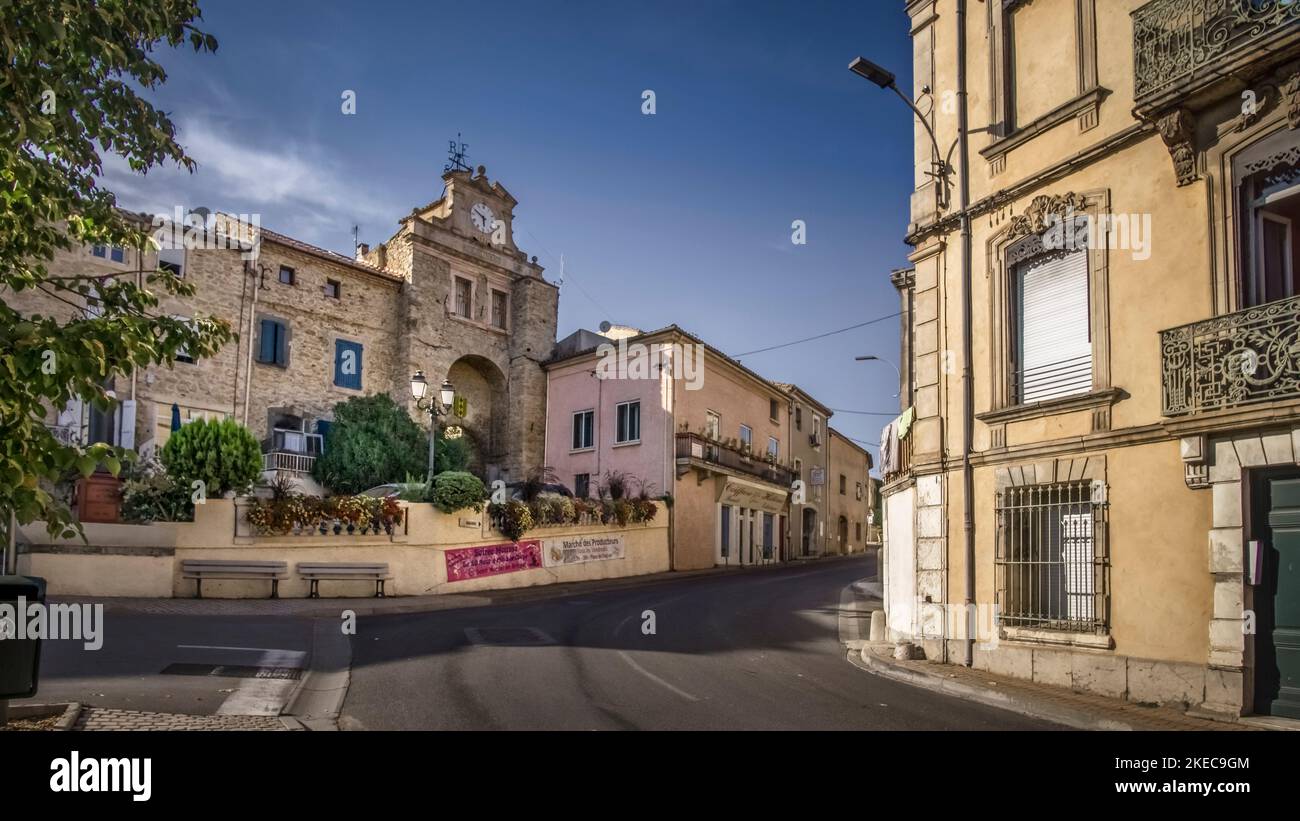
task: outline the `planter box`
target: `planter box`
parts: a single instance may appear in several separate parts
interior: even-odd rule
[[[106,473],[96,473],[77,481],[77,513],[79,521],[95,523],[119,523],[122,497],[122,484],[121,480]]]

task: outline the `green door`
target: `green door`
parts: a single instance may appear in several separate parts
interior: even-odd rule
[[[1265,597],[1271,599],[1272,608],[1271,631],[1272,658],[1260,657],[1259,675],[1266,686],[1262,694],[1266,702],[1271,698],[1271,704],[1262,705],[1269,714],[1291,718],[1300,719],[1300,478],[1270,479],[1268,520],[1270,540],[1264,553],[1263,581],[1266,586]],[[1262,630],[1270,625],[1260,624]]]

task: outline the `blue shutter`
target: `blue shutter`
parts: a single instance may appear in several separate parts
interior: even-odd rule
[[[276,336],[275,329],[276,323],[270,320],[262,319],[260,325],[259,346],[257,360],[263,363],[271,363],[275,361],[275,353],[276,349],[275,342]]]
[[[362,389],[362,364],[363,346],[359,343],[342,340],[336,340],[334,367],[334,385],[341,387],[356,390]],[[350,360],[352,364],[351,372],[345,372],[344,364]]]
[[[278,322],[274,322],[275,334],[275,364],[282,366],[287,366],[287,337],[288,339],[287,327],[284,323]]]

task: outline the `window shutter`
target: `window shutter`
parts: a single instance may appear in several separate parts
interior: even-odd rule
[[[275,364],[283,366],[287,365],[287,328],[283,323],[273,322],[275,346]]]
[[[258,361],[264,363],[271,363],[275,361],[276,344],[275,322],[265,319],[260,321]]]
[[[358,390],[362,388],[362,344],[341,340],[336,340],[334,367],[334,384],[341,387]],[[344,364],[350,360],[352,367],[345,369]]]
[[[1020,304],[1019,401],[1025,404],[1088,391],[1092,386],[1092,347],[1090,338],[1087,252],[1079,251],[1028,262],[1019,268]]]

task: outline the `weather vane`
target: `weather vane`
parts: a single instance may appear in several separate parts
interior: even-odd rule
[[[470,167],[466,164],[466,150],[469,146],[461,140],[461,134],[458,132],[456,140],[449,141],[449,161],[444,167],[444,172],[455,171],[471,171]]]

